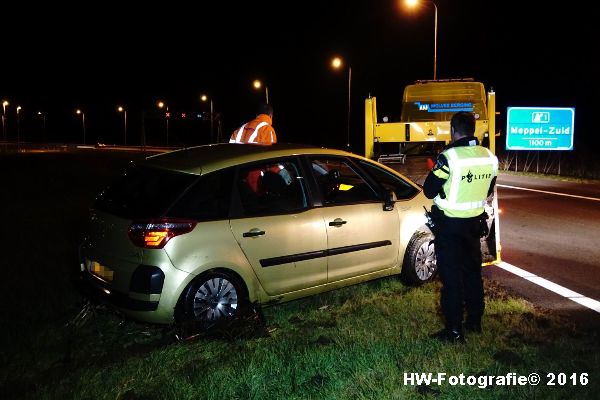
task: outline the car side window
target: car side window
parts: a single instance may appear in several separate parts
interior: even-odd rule
[[[339,158],[315,158],[311,160],[312,170],[323,197],[323,201],[325,205],[336,205],[375,201],[380,201],[377,191],[360,176],[346,160]]]
[[[418,189],[398,176],[391,173],[368,162],[360,160],[359,162],[362,168],[384,188],[387,192],[392,191],[395,193],[398,200],[413,198],[418,193]]]
[[[175,203],[167,213],[167,216],[175,218],[190,218],[199,221],[203,221],[225,219],[229,216],[234,170],[232,168],[221,171],[217,171],[200,177],[196,183]]]
[[[295,161],[287,160],[286,161],[257,164],[239,169],[236,185],[238,190],[243,216],[254,216],[287,213],[300,211],[308,207],[308,197],[300,170]]]

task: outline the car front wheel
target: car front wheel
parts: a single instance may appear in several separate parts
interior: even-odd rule
[[[407,247],[403,263],[401,276],[407,284],[417,286],[429,281],[433,279],[437,271],[437,267],[436,260],[433,235],[429,232],[419,231],[414,234]]]

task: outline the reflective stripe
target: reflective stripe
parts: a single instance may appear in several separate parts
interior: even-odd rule
[[[469,202],[455,203],[451,202],[446,199],[442,199],[439,195],[434,198],[434,203],[444,209],[453,210],[464,211],[482,208],[485,206],[486,202],[485,200],[474,202]]]
[[[244,129],[245,131],[246,123],[239,128],[239,129],[235,139],[234,143],[243,143],[241,140],[243,135]]]
[[[256,143],[256,139],[258,135],[258,131],[264,126],[269,125],[265,122],[260,122],[256,127],[254,131],[250,137],[248,141],[250,143]]]
[[[458,159],[454,160],[457,166],[462,167],[476,166],[483,165],[487,165],[491,164],[490,159],[490,157],[481,157],[477,158],[470,158]]]
[[[445,180],[449,177],[449,173],[445,171],[442,169],[436,169],[438,170],[433,170],[432,173],[439,178]]]
[[[458,191],[460,186],[460,178],[461,178],[460,174],[456,174],[457,169],[454,164],[460,161],[456,152],[455,148],[452,148],[447,151],[448,159],[449,169],[454,172],[450,176],[451,180],[450,185],[450,193],[446,195],[448,199],[449,198],[456,199],[458,195]]]

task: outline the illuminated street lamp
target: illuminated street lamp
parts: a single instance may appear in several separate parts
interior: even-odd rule
[[[84,146],[86,143],[86,139],[85,120],[85,114],[79,109],[77,109],[76,112],[77,115],[81,115],[82,117],[82,125],[83,141]]]
[[[4,99],[2,103],[3,107],[2,121],[3,133],[3,137],[5,141],[7,139],[6,124],[6,108],[9,104],[9,102],[5,100]]]
[[[253,87],[258,90],[262,87],[262,82],[259,80],[254,80],[253,83]],[[265,84],[265,92],[266,100],[266,104],[269,104],[269,97],[268,92],[268,88]]]
[[[430,0],[426,0],[430,3],[433,4],[434,8],[434,65],[434,70],[433,79],[436,80],[437,78],[437,41],[438,11],[437,6],[434,1]],[[411,8],[415,8],[419,4],[419,0],[405,0],[406,5]]]
[[[167,105],[162,101],[157,102],[157,106],[161,109],[166,109],[165,115],[166,125],[166,141],[167,147],[169,144],[169,117],[170,117],[169,113],[169,109]]]
[[[350,65],[348,65],[348,101],[347,124],[347,140],[346,145],[347,149],[350,149],[350,126],[351,104],[351,74],[352,70]],[[334,57],[331,62],[332,67],[335,69],[341,69],[343,65],[343,60],[339,57]]]
[[[211,144],[214,140],[214,130],[213,105],[213,101],[211,97],[210,100],[210,128],[211,140]],[[202,96],[201,94],[201,101],[205,102],[209,99],[207,95],[203,94]]]
[[[122,112],[124,115],[124,145],[126,145],[127,135],[127,112],[122,106],[118,106],[117,110],[119,111],[117,112]]]

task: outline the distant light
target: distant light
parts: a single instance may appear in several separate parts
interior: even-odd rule
[[[3,106],[5,107],[9,105],[9,102],[5,100],[3,102]]]
[[[201,97],[201,101],[205,102],[206,100],[207,102],[208,97],[206,95],[202,95]]]
[[[76,112],[76,114],[81,114],[82,113],[80,109],[77,109]]]
[[[261,88],[262,84],[260,80],[254,80],[253,83],[254,88],[259,89]]]
[[[158,107],[160,108],[164,108],[165,105],[163,101],[159,101],[157,104]]]
[[[123,112],[124,110],[125,109],[121,106],[120,106],[116,109],[120,112]]]
[[[17,106],[16,110],[18,115],[19,111],[23,108],[21,106]]]
[[[333,68],[340,68],[342,65],[342,61],[340,57],[334,57],[331,64]]]
[[[181,113],[181,118],[184,119],[186,118],[186,113]]]
[[[43,112],[39,111],[38,110],[37,115],[42,115],[42,113]]]
[[[410,7],[414,7],[418,4],[418,0],[405,0],[405,4]]]

